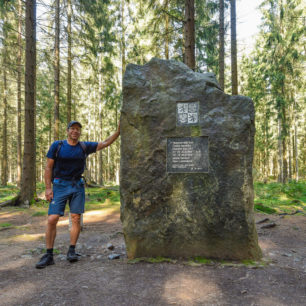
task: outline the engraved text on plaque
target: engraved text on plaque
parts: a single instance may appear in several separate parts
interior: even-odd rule
[[[208,136],[202,136],[200,137],[169,138],[167,140],[167,172],[176,173],[207,173],[209,168],[208,140]]]

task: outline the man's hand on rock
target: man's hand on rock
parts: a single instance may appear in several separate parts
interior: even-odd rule
[[[47,201],[51,202],[53,198],[53,193],[52,188],[46,188],[45,195]]]

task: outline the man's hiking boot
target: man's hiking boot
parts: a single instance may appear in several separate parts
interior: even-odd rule
[[[78,261],[78,257],[76,253],[75,254],[75,249],[69,248],[67,255],[67,260],[70,262],[74,262]]]
[[[45,268],[45,267],[49,265],[53,265],[54,264],[53,255],[49,254],[44,254],[40,260],[36,265],[36,268],[39,269]]]

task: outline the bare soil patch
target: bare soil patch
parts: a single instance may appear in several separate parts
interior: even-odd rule
[[[40,270],[35,269],[35,263],[39,260],[44,244],[44,236],[46,217],[34,217],[28,212],[24,212],[11,208],[1,208],[0,213],[0,223],[9,222],[13,227],[0,229],[0,305],[174,305],[305,305],[306,297],[306,247],[305,243],[306,225],[305,216],[283,216],[256,214],[256,222],[269,217],[267,222],[257,225],[259,240],[267,264],[263,267],[232,264],[215,263],[211,265],[190,265],[187,260],[179,260],[175,263],[153,263],[141,262],[134,264],[129,263],[125,253],[125,247],[119,215],[115,210],[100,210],[87,212],[84,217],[85,225],[76,250],[83,255],[78,262],[72,264],[66,261],[65,257],[69,243],[68,220],[67,215],[60,220],[55,248],[59,251],[55,256],[56,265]],[[107,256],[113,253],[120,254],[120,260],[109,260]],[[275,227],[264,229],[260,227],[270,222],[276,223]],[[112,243],[115,248],[111,251],[107,249],[107,243]]]

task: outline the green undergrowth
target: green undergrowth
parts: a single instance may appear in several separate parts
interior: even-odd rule
[[[110,186],[108,187],[91,187],[85,189],[86,197],[85,207],[85,211],[91,210],[106,209],[111,209],[119,211],[120,207],[120,201],[119,186]],[[47,215],[48,208],[49,204],[46,200],[40,199],[35,199],[29,209],[21,207],[7,207],[5,208],[17,212],[26,212],[30,214],[35,217],[38,216],[43,216]],[[18,194],[18,187],[10,185],[5,187],[0,187],[0,203],[13,198]],[[37,194],[44,192],[44,186],[40,182],[37,186]],[[68,210],[68,204],[65,209]]]
[[[3,223],[0,223],[0,228],[7,228],[12,226],[12,224],[7,222]]]
[[[306,214],[306,181],[297,182],[293,181],[286,184],[274,183],[267,183],[267,184],[259,182],[254,183],[255,196],[254,203],[254,207],[255,211],[270,214],[283,214],[281,213],[302,215]],[[120,201],[119,186],[109,186],[107,187],[94,187],[86,188],[86,210],[111,209],[119,211],[120,205]],[[5,187],[0,187],[0,203],[13,198],[18,194],[18,188],[12,184]],[[33,202],[31,214],[34,216],[43,216],[48,207],[48,202],[44,200],[40,199]],[[41,183],[37,183],[37,194],[40,194],[44,192],[44,185]]]
[[[3,202],[13,199],[18,193],[19,192],[19,188],[18,187],[14,185],[9,184],[6,186],[0,186],[0,203]]]
[[[32,214],[33,217],[46,216],[47,214],[47,210],[42,211],[42,210],[38,211],[37,211]]]
[[[297,214],[304,215],[306,212],[306,182],[302,181],[298,182],[293,181],[286,184],[276,183],[267,183],[267,184],[258,182],[254,183],[255,198],[254,199],[254,207],[255,211],[271,214],[275,213],[278,214],[284,213],[291,214]]]
[[[113,187],[100,187],[86,188],[86,201],[85,208],[86,210],[105,209],[113,209],[119,211],[120,207],[120,198],[119,189],[118,185]]]
[[[209,259],[202,257],[196,257],[193,259],[191,260],[197,263],[204,264],[211,264],[213,261],[210,259]]]

